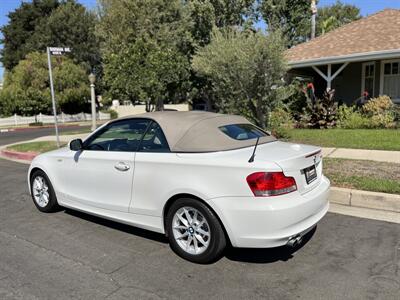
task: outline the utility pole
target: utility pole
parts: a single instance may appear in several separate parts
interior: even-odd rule
[[[316,19],[317,9],[316,0],[311,0],[311,10],[312,14],[311,25],[311,39],[313,39],[315,38],[316,30]]]

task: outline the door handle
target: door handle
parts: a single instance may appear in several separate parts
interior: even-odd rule
[[[120,171],[126,171],[130,169],[130,166],[123,162],[119,162],[114,166],[115,168],[116,169]]]

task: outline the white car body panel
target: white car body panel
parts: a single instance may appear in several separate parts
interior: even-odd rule
[[[47,174],[54,188],[60,205],[158,232],[164,233],[164,208],[170,198],[180,194],[192,195],[206,202],[217,214],[226,230],[233,246],[242,247],[273,247],[285,244],[294,235],[308,230],[324,216],[328,209],[329,180],[322,176],[322,161],[319,154],[306,157],[319,151],[317,147],[275,141],[257,146],[254,163],[248,162],[254,148],[250,147],[235,150],[205,153],[174,153],[85,151],[77,152],[65,148],[40,155],[33,160],[29,172],[35,168],[40,168]],[[287,176],[295,177],[298,190],[285,195],[270,197],[255,197],[246,181],[246,177],[255,172],[282,172]],[[318,179],[308,185],[301,170],[314,164],[317,166]],[[114,166],[122,161],[131,167],[126,171],[117,171]]]
[[[129,205],[131,200],[132,184],[134,169],[135,153],[125,152],[97,151],[86,151],[78,152],[68,151],[63,157],[59,157],[55,160],[62,172],[56,172],[60,186],[58,191],[60,195],[60,201],[68,204],[69,199],[81,203],[100,208],[124,212],[128,212]],[[114,166],[122,162],[130,168],[126,171],[118,171]]]

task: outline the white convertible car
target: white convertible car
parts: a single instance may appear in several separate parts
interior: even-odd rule
[[[28,177],[30,189],[35,206],[42,212],[51,212],[63,207],[74,209],[167,235],[172,249],[179,255],[193,262],[208,263],[217,260],[222,254],[225,246],[263,248],[299,244],[304,235],[312,229],[328,210],[329,181],[322,173],[321,150],[317,147],[277,141],[273,136],[252,124],[243,117],[203,112],[154,112],[111,121],[99,128],[83,141],[79,139],[71,141],[68,148],[63,148],[37,156],[30,166]]]

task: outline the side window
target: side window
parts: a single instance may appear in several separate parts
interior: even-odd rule
[[[146,152],[170,152],[169,146],[160,126],[155,122],[152,122],[142,141],[140,145],[139,151]]]
[[[84,147],[85,150],[105,151],[120,151],[133,152],[137,150],[141,140],[150,122],[148,119],[129,119],[127,120],[117,121],[104,128],[85,142]]]

